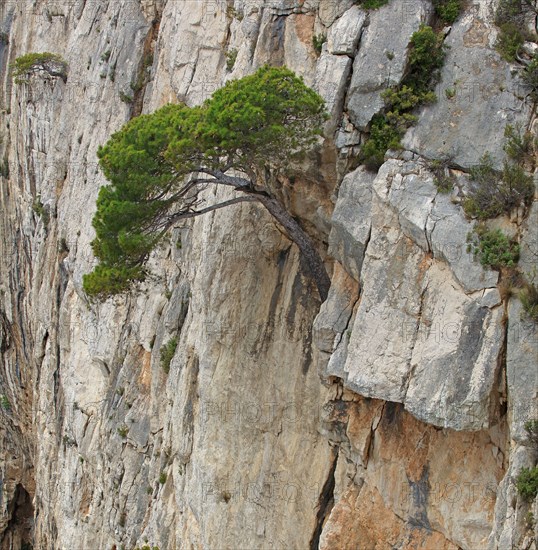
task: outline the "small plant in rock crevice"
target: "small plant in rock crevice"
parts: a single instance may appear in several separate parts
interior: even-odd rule
[[[32,210],[43,220],[43,225],[47,226],[50,220],[50,216],[48,208],[42,203],[40,195],[38,195],[34,201],[32,206]]]
[[[509,158],[520,165],[526,163],[533,167],[536,163],[536,154],[538,147],[538,137],[533,136],[533,134],[523,128],[521,124],[511,125],[510,124],[505,127],[504,134],[505,139],[504,150]]]
[[[443,22],[447,24],[451,24],[455,22],[459,15],[462,9],[463,0],[433,0],[434,9],[436,14]]]
[[[526,40],[537,40],[537,33],[530,33],[526,25],[526,19],[538,16],[538,7],[534,4],[532,0],[500,0],[495,15],[495,23],[499,29],[499,33],[496,44],[496,48],[499,53],[506,61],[511,62],[516,61],[521,51],[521,47]]]
[[[523,72],[522,77],[524,84],[530,89],[530,93],[531,97],[534,101],[538,101],[538,54],[535,54],[532,59],[526,67]]]
[[[121,438],[126,438],[129,432],[129,428],[127,426],[123,425],[123,426],[118,427],[117,431]]]
[[[449,193],[453,190],[456,178],[451,175],[449,170],[448,161],[444,161],[440,159],[435,159],[430,162],[429,167],[434,176],[434,183],[438,191],[444,194]]]
[[[418,107],[436,101],[436,96],[432,89],[440,79],[440,71],[443,65],[445,57],[445,49],[442,35],[437,33],[429,26],[423,25],[411,36],[408,62],[405,75],[400,85],[386,90],[381,94],[385,104],[384,113],[380,113],[374,116],[370,124],[370,133],[361,150],[360,157],[361,162],[370,170],[377,170],[383,162],[386,150],[400,148],[400,140],[407,129],[417,121],[417,117],[413,113]]]
[[[234,48],[226,52],[226,67],[228,72],[232,71],[235,65],[238,54],[238,50]]]
[[[170,368],[170,364],[175,354],[178,343],[176,336],[167,342],[167,344],[162,347],[160,351],[161,366],[165,373],[169,374]]]
[[[538,466],[531,468],[522,468],[516,479],[516,487],[518,492],[524,500],[532,501],[538,493]]]
[[[388,0],[355,0],[355,3],[359,5],[361,8],[369,10],[374,10],[379,8],[385,5],[390,1]]]
[[[533,321],[538,323],[538,285],[534,283],[527,282],[523,288],[519,293],[519,297],[523,307],[523,309],[527,317]],[[538,438],[538,425],[536,431]]]
[[[483,220],[497,217],[503,214],[508,214],[515,208],[522,206],[529,205],[534,195],[534,185],[532,176],[528,175],[519,164],[505,162],[502,171],[497,171],[493,166],[493,161],[490,155],[486,154],[481,159],[479,164],[471,169],[468,193],[463,205],[467,215]]]
[[[2,408],[6,411],[11,411],[11,405],[9,400],[7,396],[3,394],[1,394],[0,397],[0,407]]]
[[[527,432],[527,436],[529,441],[534,449],[538,452],[538,418],[530,420],[525,422],[524,427],[525,431]]]
[[[127,104],[131,104],[133,101],[133,96],[122,91],[120,91],[119,94],[120,100],[125,103]]]
[[[312,41],[313,47],[317,54],[320,55],[322,51],[323,44],[326,42],[327,38],[325,34],[319,34],[313,36]]]
[[[467,236],[468,245],[467,250],[472,253],[480,262],[483,267],[499,270],[502,268],[511,268],[515,267],[519,259],[520,247],[518,243],[510,239],[499,229],[493,230],[489,230],[482,224],[478,224]]]

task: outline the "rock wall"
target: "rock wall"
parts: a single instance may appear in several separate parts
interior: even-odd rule
[[[538,415],[538,330],[522,313],[519,300],[498,288],[499,272],[484,270],[467,251],[466,236],[475,223],[464,218],[460,203],[470,169],[486,151],[501,164],[504,126],[518,123],[536,129],[536,109],[520,81],[520,71],[495,53],[494,1],[474,1],[445,34],[449,48],[435,103],[421,109],[418,124],[405,135],[403,151],[389,153],[377,175],[357,166],[356,158],[371,117],[383,107],[381,92],[404,76],[410,36],[424,23],[436,23],[432,5],[428,0],[392,1],[377,11],[364,11],[351,0],[201,0],[123,0],[104,2],[36,0],[1,4],[1,159],[5,159],[0,196],[0,350],[3,358],[0,374],[0,548],[133,548],[147,544],[162,548],[454,548],[479,549],[536,548],[537,505],[520,500],[513,484],[520,469],[536,460],[522,424]],[[96,148],[131,117],[174,101],[197,105],[229,79],[249,74],[264,63],[286,64],[325,97],[330,114],[325,143],[293,182],[282,182],[279,197],[316,240],[333,276],[329,299],[321,305],[296,249],[259,205],[244,204],[213,212],[177,229],[149,261],[154,277],[130,295],[94,304],[81,292],[82,275],[93,267],[91,219],[99,187],[106,183],[96,164]],[[7,65],[26,52],[49,51],[62,55],[70,66],[66,82],[43,71],[26,84],[14,85]],[[530,273],[538,255],[536,200],[528,214],[497,222],[521,240],[521,269]],[[429,160],[449,158],[458,180],[453,195],[438,193]],[[160,349],[174,337],[179,341],[168,373],[161,368]],[[229,191],[207,190],[207,200],[224,199]],[[313,35],[327,37],[320,53],[313,47]]]

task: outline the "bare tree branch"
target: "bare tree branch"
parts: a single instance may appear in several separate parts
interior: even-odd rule
[[[200,210],[186,212],[182,211],[172,215],[160,226],[164,227],[163,232],[165,232],[175,223],[181,220],[196,217],[218,209],[242,202],[253,202],[258,200],[256,196],[244,195],[246,196],[237,197],[205,208]]]

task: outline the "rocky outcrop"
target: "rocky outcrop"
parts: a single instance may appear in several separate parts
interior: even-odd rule
[[[498,290],[499,272],[484,269],[467,250],[467,234],[475,225],[460,209],[469,169],[486,150],[500,163],[504,125],[519,122],[532,128],[532,104],[520,93],[518,72],[495,53],[492,2],[469,7],[446,33],[449,48],[436,103],[425,107],[404,141],[405,150],[389,153],[377,175],[357,166],[356,157],[372,117],[384,107],[380,92],[403,79],[411,33],[434,18],[430,1],[389,2],[378,10],[366,11],[351,0],[196,2],[150,1],[53,3],[39,0],[31,4],[4,2],[1,13],[1,136],[0,303],[0,548],[17,548],[33,540],[34,548],[133,548],[147,544],[162,548],[485,548],[534,547],[527,514],[538,506],[519,499],[514,483],[519,470],[537,460],[522,425],[537,414],[537,333],[516,298]],[[263,63],[286,64],[325,98],[330,114],[324,144],[305,160],[294,179],[281,179],[274,193],[315,241],[332,277],[328,298],[322,305],[297,250],[260,205],[244,204],[213,212],[176,228],[148,262],[153,275],[130,295],[96,303],[82,293],[82,276],[93,267],[91,219],[99,187],[106,183],[96,163],[96,149],[131,117],[171,102],[199,105],[229,79],[249,74]],[[32,50],[59,53],[68,64],[67,80],[40,71],[22,85],[13,85],[6,64]],[[527,215],[497,222],[521,240],[521,269],[530,274],[536,261],[536,200]],[[447,160],[457,181],[451,196],[438,192],[429,160]],[[232,197],[229,190],[208,189],[204,196],[211,202]],[[176,341],[169,369],[161,364],[161,349]],[[479,100],[470,101],[463,91],[479,79]],[[319,53],[313,45],[313,36],[327,38]]]
[[[502,60],[494,48],[499,31],[493,23],[496,1],[473,2],[455,25],[451,27],[445,42],[447,46],[446,58],[439,83],[436,90],[438,100],[435,105],[424,109],[416,126],[409,130],[403,143],[405,147],[428,158],[443,158],[458,166],[468,168],[476,164],[485,153],[490,153],[498,165],[504,157],[502,127],[518,122],[529,123],[534,105],[521,79],[521,73]]]
[[[365,129],[373,116],[383,108],[384,104],[381,94],[386,88],[399,84],[403,76],[407,61],[408,47],[412,34],[424,23],[428,23],[431,15],[430,3],[425,0],[417,0],[410,2],[405,2],[397,6],[388,4],[370,13],[369,17],[370,21],[361,38],[361,46],[353,65],[353,74],[348,91],[346,105],[350,118],[354,125],[361,130]]]

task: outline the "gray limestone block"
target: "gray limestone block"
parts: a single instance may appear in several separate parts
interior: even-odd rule
[[[355,52],[361,36],[366,19],[366,13],[357,6],[353,6],[347,11],[331,26],[327,39],[327,44],[329,53],[337,55],[347,55],[352,56]]]
[[[358,281],[365,249],[370,233],[371,224],[370,215],[372,192],[372,184],[375,176],[361,167],[345,177],[342,181],[332,219],[332,226],[329,238],[329,254],[340,261],[349,274]]]
[[[511,437],[521,443],[525,441],[527,437],[524,427],[526,421],[538,418],[538,323],[534,322],[526,316],[520,301],[516,298],[510,301],[508,311],[507,350],[506,365],[507,386],[510,397],[509,404],[509,414],[511,418]]]
[[[497,29],[490,21],[477,17],[464,17],[453,26],[446,40],[448,48],[445,63],[442,69],[440,82],[436,89],[438,99],[435,104],[425,106],[419,114],[418,124],[409,129],[403,141],[403,146],[428,158],[448,158],[455,164],[466,169],[475,165],[487,151],[491,154],[496,164],[500,166],[505,155],[502,147],[504,142],[503,129],[507,124],[526,123],[529,119],[532,108],[532,103],[520,79],[520,72],[504,61],[492,47],[495,41]]]
[[[414,416],[428,423],[458,430],[477,430],[489,426],[490,399],[495,386],[504,339],[503,308],[488,309],[466,295],[454,279],[448,268],[440,262],[434,262],[425,279],[420,321],[412,356],[409,386],[405,399],[405,406]]]
[[[412,34],[419,29],[421,23],[426,22],[432,10],[428,2],[421,0],[400,2],[398,6],[392,2],[370,13],[370,23],[363,33],[353,67],[353,74],[346,102],[346,108],[353,123],[361,130],[366,128],[371,119],[384,105],[381,92],[387,88],[398,84],[403,76],[407,60],[407,48]]]

